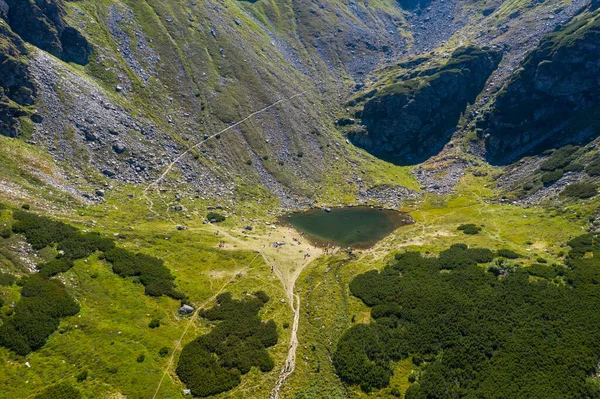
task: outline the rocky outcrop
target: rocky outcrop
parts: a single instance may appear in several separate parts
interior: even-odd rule
[[[549,148],[556,148],[569,143],[585,142],[597,137],[600,132],[600,122],[597,117],[600,103],[600,13],[596,11],[587,16],[574,21],[543,39],[538,48],[528,55],[521,64],[521,68],[514,74],[498,96],[491,110],[479,125],[485,135],[488,160],[494,164],[508,164],[525,155],[540,153]]]
[[[24,40],[58,57],[67,62],[73,62],[84,65],[88,63],[89,57],[92,51],[92,47],[79,31],[67,25],[64,20],[65,14],[62,0],[36,0],[32,1],[14,0],[0,0],[0,14],[9,24],[14,32],[18,34]]]
[[[360,115],[366,131],[349,133],[349,138],[357,145],[375,155],[400,165],[417,164],[438,153],[451,137],[461,114],[469,103],[473,102],[482,89],[488,77],[497,66],[501,58],[500,52],[474,47],[461,47],[456,50],[443,66],[423,70],[415,76],[380,89],[365,105]]]
[[[18,117],[28,114],[21,110],[20,106],[25,106],[33,104],[36,91],[34,86],[26,63],[22,60],[21,56],[26,53],[26,49],[22,40],[16,35],[11,30],[5,22],[0,19],[0,134],[12,137],[15,137],[18,133]]]

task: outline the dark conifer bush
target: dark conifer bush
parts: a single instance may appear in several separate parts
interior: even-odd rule
[[[462,224],[456,229],[460,231],[462,230],[464,234],[473,235],[478,234],[482,229],[481,227],[477,226],[474,224]]]
[[[61,318],[74,315],[79,312],[79,305],[70,297],[65,288],[59,281],[47,279],[37,274],[26,277],[21,292],[21,298],[15,307],[13,315],[6,320],[0,327],[0,345],[5,347],[21,355],[25,355],[42,347],[48,338],[58,327]]]
[[[258,313],[269,297],[261,291],[250,299],[234,300],[230,293],[221,294],[217,298],[217,303],[213,308],[200,312],[200,316],[212,321],[219,321],[209,333],[201,336],[184,347],[180,356],[176,371],[179,377],[191,391],[193,395],[204,397],[227,391],[237,386],[241,380],[241,376],[248,373],[252,367],[256,367],[263,372],[271,371],[275,364],[266,349],[276,344],[278,339],[276,326],[273,321],[261,322]]]
[[[600,390],[589,378],[596,369],[600,350],[600,313],[596,311],[600,305],[600,242],[591,233],[572,240],[565,265],[534,265],[495,275],[478,265],[469,254],[472,250],[463,245],[454,245],[435,258],[412,252],[397,255],[395,261],[380,271],[371,271],[357,276],[350,284],[351,292],[371,308],[372,323],[353,326],[345,332],[337,344],[333,359],[337,373],[343,381],[369,391],[387,386],[393,373],[393,362],[411,356],[421,370],[405,393],[405,398],[419,399],[436,398],[471,398],[558,399],[574,397],[597,398]],[[493,251],[478,249],[481,259],[489,260]],[[519,255],[511,251],[501,250],[496,255],[511,258]],[[496,267],[506,262],[499,258]],[[442,268],[450,272],[439,273]]]
[[[79,399],[82,397],[80,392],[68,383],[64,382],[49,387],[44,390],[40,394],[36,395],[34,399]]]
[[[567,186],[561,193],[561,195],[573,198],[584,199],[591,198],[597,194],[597,187],[595,184],[587,183],[575,183]]]

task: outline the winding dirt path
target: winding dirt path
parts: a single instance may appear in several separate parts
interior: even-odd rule
[[[304,95],[309,91],[307,90],[286,98],[281,99],[265,107],[250,114],[245,118],[202,140],[196,144],[190,147],[178,156],[169,164],[161,175],[154,181],[149,184],[144,190],[145,193],[153,187],[158,187],[158,185],[172,169],[176,163],[180,161],[183,157],[209,140],[230,130],[236,127],[255,116],[264,112],[282,103]]]
[[[295,283],[304,269],[322,254],[322,250],[306,243],[301,246],[310,256],[306,257],[298,252],[299,245],[292,238],[304,239],[298,232],[290,228],[280,228],[274,233],[278,236],[258,236],[256,244],[241,239],[223,230],[219,230],[219,234],[236,243],[239,247],[257,251],[262,257],[267,265],[271,267],[283,286],[287,300],[293,312],[293,318],[288,353],[284,364],[280,372],[279,377],[270,395],[270,399],[278,399],[280,391],[286,379],[294,372],[296,363],[296,352],[298,345],[298,333],[300,317],[301,299],[295,292]],[[277,249],[269,245],[260,249],[260,243],[282,241],[289,243]]]

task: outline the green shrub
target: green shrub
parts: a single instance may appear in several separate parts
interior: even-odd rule
[[[162,357],[164,357],[168,355],[169,353],[169,348],[167,347],[162,347],[159,351],[159,355]]]
[[[77,382],[81,382],[80,383],[84,381],[88,378],[88,372],[89,371],[85,370],[81,372],[76,376],[76,377]]]
[[[553,152],[551,156],[546,159],[541,165],[540,168],[543,171],[554,171],[559,169],[563,169],[571,163],[573,155],[577,150],[578,148],[571,145],[567,145]]]
[[[200,316],[212,321],[219,321],[209,333],[199,337],[185,346],[182,351],[177,366],[176,373],[195,396],[208,396],[227,391],[239,385],[242,375],[247,374],[253,366],[259,368],[262,372],[271,371],[274,366],[274,362],[265,349],[277,343],[278,338],[275,324],[272,320],[265,323],[260,320],[258,313],[264,305],[263,299],[256,297],[233,301],[230,292],[217,296],[217,305],[210,309],[200,312]]]
[[[72,259],[63,258],[55,259],[43,264],[38,265],[37,268],[39,271],[41,276],[48,278],[53,276],[59,273],[65,272],[71,269],[74,265]]]
[[[589,183],[574,183],[567,186],[561,193],[561,195],[574,198],[585,199],[593,197],[597,194],[597,186],[593,184]]]
[[[475,235],[479,233],[482,230],[481,227],[477,226],[474,224],[462,224],[456,229],[460,231],[461,231],[465,234],[471,235]]]
[[[547,185],[553,183],[563,177],[564,173],[562,169],[558,169],[553,171],[543,173],[541,178],[542,182],[543,183]]]
[[[0,236],[1,238],[6,239],[10,238],[12,234],[12,230],[10,226],[0,226]]]
[[[154,329],[159,327],[160,325],[160,321],[157,319],[153,319],[149,322],[148,326],[149,328]]]
[[[137,363],[141,363],[144,362],[145,358],[145,355],[144,354],[141,354],[137,357],[136,361]]]
[[[20,207],[24,210],[30,210],[30,208],[31,208],[29,204],[24,204]]]
[[[0,286],[12,286],[17,280],[17,278],[13,275],[6,273],[0,272]]]
[[[522,188],[524,189],[522,190],[528,191],[532,190],[535,186],[532,182],[528,182],[524,184]]]
[[[216,223],[225,221],[226,220],[225,216],[215,212],[209,212],[207,215],[207,220],[211,222],[216,222]]]
[[[585,169],[586,173],[591,176],[600,176],[600,157],[598,157],[589,164],[587,166]]]
[[[46,279],[36,274],[23,279],[23,286],[21,290],[21,298],[14,308],[14,315],[0,326],[0,345],[5,347],[20,355],[25,355],[42,347],[48,338],[58,327],[61,318],[79,313],[79,305],[70,297],[65,288],[59,281]]]
[[[516,259],[521,257],[521,255],[511,250],[507,249],[500,249],[496,252],[499,257],[503,257],[509,259]]]
[[[479,264],[491,262],[494,258],[494,252],[489,249],[485,248],[472,248],[468,249],[468,256],[469,256]]]
[[[564,172],[579,172],[584,170],[584,166],[581,164],[577,163],[573,163],[563,168]]]
[[[80,399],[81,397],[80,392],[68,383],[64,382],[48,387],[43,391],[39,394],[34,397],[34,399]]]

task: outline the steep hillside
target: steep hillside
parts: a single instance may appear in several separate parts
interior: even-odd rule
[[[512,162],[526,154],[539,153],[549,148],[556,148],[569,143],[585,142],[597,137],[600,132],[597,117],[600,93],[600,66],[598,62],[600,31],[600,13],[597,11],[577,19],[544,38],[537,49],[530,54],[522,63],[519,71],[514,74],[498,96],[486,122],[481,125],[485,128],[484,133],[487,137],[487,156],[492,163],[503,164]]]
[[[488,78],[500,61],[502,53],[489,49],[483,50],[472,46],[459,48],[452,53],[446,62],[439,66],[414,70],[415,64],[426,62],[425,58],[406,64],[407,70],[405,74],[399,73],[391,83],[367,93],[359,101],[367,97],[362,110],[357,114],[361,119],[360,123],[365,126],[365,132],[353,131],[349,135],[352,141],[372,153],[397,164],[415,164],[423,162],[440,151],[453,134],[461,115],[468,104],[473,102],[479,94]]]
[[[404,49],[403,14],[394,2],[349,5],[332,1],[319,7],[304,1],[251,3],[234,1],[223,3],[82,1],[71,3],[56,1],[38,3],[4,3],[4,18],[24,40],[66,61],[73,61],[86,66],[68,65],[36,49],[30,48],[28,74],[38,87],[35,122],[21,121],[20,135],[30,143],[48,151],[90,196],[104,184],[149,184],[170,170],[160,182],[194,194],[232,199],[236,196],[228,182],[236,180],[266,188],[264,194],[275,198],[285,207],[296,207],[303,196],[314,197],[313,188],[348,173],[333,166],[335,159],[352,157],[334,129],[329,109],[336,109],[337,92],[348,90],[343,82],[357,79]],[[13,107],[6,122],[5,135],[18,136],[20,113]],[[231,126],[252,114],[247,123]],[[202,141],[217,135],[205,145]]]

